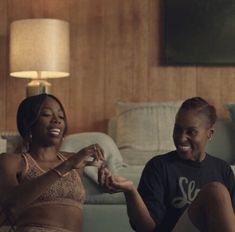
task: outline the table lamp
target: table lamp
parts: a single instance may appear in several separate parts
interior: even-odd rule
[[[69,76],[69,60],[70,56],[69,47],[69,25],[66,21],[55,19],[24,19],[11,22],[10,30],[10,76],[20,78],[27,78],[32,79],[28,84],[26,88],[26,96],[36,95],[42,93],[50,93],[51,84],[46,80],[50,78],[60,78]]]

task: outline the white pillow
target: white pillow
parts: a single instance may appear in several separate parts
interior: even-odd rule
[[[3,153],[5,153],[7,149],[7,140],[2,138],[1,136],[0,141],[0,154]]]
[[[171,107],[176,107],[177,109],[181,106],[182,102],[183,101],[175,101],[157,102],[128,102],[118,101],[116,105],[116,115],[118,115],[129,110],[131,110],[137,108],[149,107],[153,107],[157,108],[162,106]]]
[[[170,151],[143,151],[131,149],[125,148],[124,149],[120,149],[121,154],[124,160],[124,162],[130,166],[145,166],[147,162],[148,161],[153,157],[159,155],[164,154]]]
[[[0,134],[0,152],[3,153],[19,153],[25,150],[23,143],[23,141],[21,137],[18,133],[10,132],[4,132]]]
[[[231,119],[235,124],[235,103],[227,103],[223,105],[225,106],[224,107],[229,113]]]
[[[231,168],[235,176],[235,165],[230,165]]]
[[[175,149],[172,137],[175,119],[175,116],[179,108],[182,103],[180,100],[176,102],[161,102],[139,103],[129,103],[119,102],[117,106],[117,111],[116,140],[118,147],[122,154],[122,150],[126,149],[130,149],[140,151],[146,152],[159,153],[169,151]],[[125,156],[123,157],[126,162],[130,164],[134,162],[134,164],[143,164],[143,156],[138,163],[138,156],[133,156],[134,161],[132,162],[130,156],[127,161]],[[137,152],[140,154],[142,152]]]

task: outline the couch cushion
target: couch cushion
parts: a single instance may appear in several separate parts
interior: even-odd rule
[[[172,137],[173,130],[175,118],[175,116],[182,102],[178,101],[176,102],[161,102],[139,103],[130,103],[118,102],[117,106],[116,127],[116,141],[125,161],[129,164],[133,164],[140,165],[151,157],[151,155],[144,156],[151,153],[153,155],[166,152],[174,149],[174,145]],[[134,151],[128,155],[125,155],[128,149]]]
[[[206,151],[210,154],[226,161],[230,164],[233,164],[235,160],[234,152],[235,150],[235,145],[234,141],[235,135],[235,125],[232,121],[232,120],[224,118],[225,119],[218,119],[215,125],[215,131],[212,137],[212,139],[207,142]]]
[[[138,165],[144,165],[153,157],[157,155],[165,154],[166,153],[170,151],[146,151],[133,149],[127,148],[123,148],[121,149],[120,150],[121,154],[124,159],[125,163],[129,165],[129,166]]]
[[[235,165],[231,165],[231,168],[235,176]]]
[[[25,148],[23,144],[23,141],[21,137],[18,133],[12,132],[4,132],[0,134],[1,135],[0,142],[0,152],[2,153],[6,152],[7,153],[14,153],[21,152],[25,150]]]
[[[232,121],[235,123],[235,103],[227,103],[223,105],[225,106],[224,107],[228,112]]]
[[[5,153],[7,149],[7,140],[2,138],[1,136],[0,138],[0,154],[3,153]]]

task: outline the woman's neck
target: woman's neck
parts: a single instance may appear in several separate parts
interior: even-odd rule
[[[29,149],[29,152],[31,156],[35,159],[45,161],[51,161],[59,158],[57,156],[58,150],[55,146],[49,147],[41,147],[33,145],[31,145]]]

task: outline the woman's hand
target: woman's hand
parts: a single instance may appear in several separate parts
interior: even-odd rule
[[[86,166],[95,166],[99,167],[104,160],[105,160],[104,153],[103,149],[97,144],[93,144],[84,148],[69,158],[69,161],[72,162],[72,168],[77,169],[83,168]]]
[[[126,179],[126,178],[119,176],[115,176],[111,174],[111,173],[105,166],[101,166],[98,170],[98,180],[99,184],[103,190],[105,192],[110,193],[125,192],[129,192],[133,190],[134,189],[134,185],[132,181]]]

